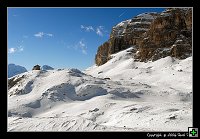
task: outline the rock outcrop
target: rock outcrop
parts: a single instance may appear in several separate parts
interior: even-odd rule
[[[100,46],[99,47],[95,58],[95,62],[98,66],[103,64],[107,62],[111,58],[110,55],[114,53],[118,52],[134,45],[138,49],[132,53],[136,61],[146,61],[150,60],[154,61],[161,58],[168,56],[172,56],[180,59],[184,59],[192,54],[192,8],[169,8],[159,14],[157,13],[144,13],[137,16],[132,19],[127,20],[120,23],[113,27],[110,36],[109,40]]]
[[[110,43],[108,42],[106,42],[99,47],[98,48],[97,55],[96,53],[95,60],[97,65],[101,65],[105,63],[109,60],[110,50]]]
[[[143,34],[147,31],[149,30],[151,23],[157,16],[159,14],[155,13],[144,13],[137,16],[132,19],[127,20],[120,23],[113,27],[111,32],[109,40],[100,46],[99,47],[96,54],[95,61],[98,66],[103,64],[107,62],[110,58],[110,55],[130,47],[133,45],[139,45],[141,42],[143,38]]]
[[[40,66],[39,65],[35,65],[32,69],[33,70],[40,70]]]
[[[154,61],[167,56],[172,56],[181,59],[187,58],[192,52],[192,17],[192,9],[187,9],[171,8],[173,9],[168,9],[161,13],[152,23],[149,30],[145,34],[142,42],[139,46],[139,51],[138,56],[134,57],[141,61],[145,61],[150,60]]]

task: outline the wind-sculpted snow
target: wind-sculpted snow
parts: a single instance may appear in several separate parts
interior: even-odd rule
[[[98,85],[91,85],[85,84],[87,85],[81,85],[78,87],[76,89],[77,95],[81,98],[77,98],[80,100],[84,100],[89,99],[96,96],[106,95],[107,94],[107,90],[103,88]]]
[[[192,57],[182,60],[178,60],[171,57],[166,57],[154,62],[134,62],[133,57],[129,53],[133,47],[112,55],[112,59],[105,64],[100,66],[93,66],[84,71],[76,69],[59,69],[44,71],[31,71],[17,75],[8,80],[8,131],[187,131],[192,125]]]

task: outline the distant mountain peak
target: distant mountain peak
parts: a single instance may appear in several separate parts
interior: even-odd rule
[[[43,65],[42,68],[42,70],[53,70],[54,68],[48,65]]]
[[[18,65],[16,65],[12,63],[11,63],[9,64],[8,65],[8,78],[12,77],[18,74],[20,74],[28,71],[27,70],[25,67]]]

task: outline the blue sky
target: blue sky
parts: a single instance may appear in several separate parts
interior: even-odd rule
[[[33,66],[37,64],[41,65],[49,65],[55,68],[77,68],[82,70],[94,64],[95,55],[98,47],[99,46],[109,39],[109,35],[113,26],[124,20],[129,19],[141,13],[148,12],[160,12],[164,10],[164,8],[8,8],[8,63],[12,63],[23,66],[27,68],[27,70],[31,70]]]

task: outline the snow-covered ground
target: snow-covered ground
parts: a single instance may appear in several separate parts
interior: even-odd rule
[[[76,69],[59,69],[44,71],[30,71],[15,76],[8,79],[12,81],[12,85],[8,88],[8,131],[187,131],[192,125],[192,57],[183,60],[179,60],[169,57],[163,58],[154,62],[134,62],[134,59],[130,52],[132,48],[127,49],[112,55],[112,59],[103,65],[99,66],[93,66],[82,72]]]

